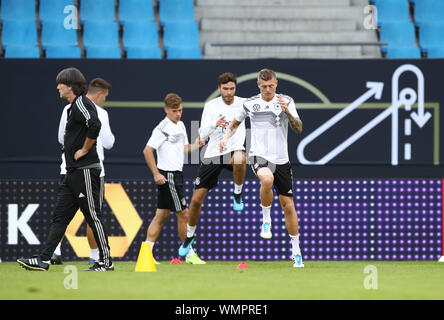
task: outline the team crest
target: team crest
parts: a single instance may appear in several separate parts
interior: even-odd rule
[[[185,198],[182,198],[181,202],[183,206],[186,206],[187,205],[186,200]]]
[[[197,177],[194,182],[195,185],[199,185],[200,183],[200,179],[201,178]]]

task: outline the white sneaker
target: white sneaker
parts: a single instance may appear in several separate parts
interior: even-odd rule
[[[304,268],[304,265],[302,261],[302,256],[299,254],[295,254],[297,255],[293,255],[292,259],[294,263],[293,266],[295,268]]]
[[[272,238],[271,227],[271,223],[269,222],[265,222],[262,224],[260,236],[264,239],[270,239]]]

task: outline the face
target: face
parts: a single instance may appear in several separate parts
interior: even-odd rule
[[[182,104],[177,108],[171,108],[165,107],[164,109],[167,116],[173,123],[178,123],[180,120],[182,115],[183,109]]]
[[[105,103],[107,97],[109,93],[109,90],[107,89],[103,90],[99,90],[96,94],[94,98],[96,104],[100,106]]]
[[[260,90],[261,94],[263,100],[268,101],[266,102],[271,101],[274,97],[276,93],[277,83],[278,83],[277,79],[267,80],[269,81],[259,80],[258,82],[258,86]]]
[[[58,84],[57,87],[58,90],[60,95],[60,98],[64,99],[68,99],[71,96],[72,92],[72,88],[64,84]]]
[[[221,84],[218,88],[222,98],[225,103],[229,105],[233,103],[236,90],[236,84],[233,82],[229,82],[225,84]]]

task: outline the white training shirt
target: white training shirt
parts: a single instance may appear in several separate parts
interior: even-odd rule
[[[147,145],[155,149],[157,154],[157,168],[166,171],[182,171],[184,162],[185,152],[185,145],[188,145],[188,137],[184,123],[180,121],[176,124],[166,117],[165,117],[154,129],[150,138],[147,143]]]
[[[285,101],[292,116],[299,117],[293,100],[291,97],[281,94],[276,95],[270,102],[263,101],[260,94],[247,99],[244,103],[243,109],[236,115],[236,121],[243,122],[247,116],[250,117],[251,127],[251,143],[249,156],[259,156],[264,158],[268,161],[275,164],[281,165],[289,162],[287,137],[288,133],[288,119],[286,115],[282,110],[276,96],[281,96]]]
[[[115,138],[112,132],[110,127],[108,114],[106,110],[95,104],[100,122],[101,122],[101,128],[96,142],[97,152],[100,161],[101,169],[100,177],[105,177],[105,172],[103,164],[104,158],[104,148],[108,150],[112,148],[115,142]],[[59,125],[58,138],[59,143],[63,145],[64,143],[64,135],[67,122],[67,111],[72,104],[67,104],[63,110],[60,121]],[[66,162],[65,157],[63,152],[62,156],[62,160],[60,174],[66,174]]]
[[[203,158],[209,158],[226,154],[227,153],[238,150],[245,150],[244,144],[246,135],[245,122],[241,123],[233,136],[227,141],[227,149],[220,153],[219,148],[220,142],[223,138],[225,133],[225,128],[216,127],[217,120],[224,116],[227,121],[231,122],[237,113],[243,110],[243,104],[246,99],[235,96],[232,105],[227,105],[223,100],[220,96],[205,104],[201,119],[201,122],[199,132],[201,139],[206,140],[209,136],[209,141]]]

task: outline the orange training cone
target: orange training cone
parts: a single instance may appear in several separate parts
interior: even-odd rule
[[[241,269],[248,268],[249,268],[249,267],[246,263],[242,262],[235,268]]]
[[[154,260],[150,246],[148,242],[144,241],[142,243],[136,265],[135,272],[156,272],[156,269]]]
[[[170,263],[171,264],[182,264],[182,261],[179,259],[177,258],[175,258],[171,260]]]

